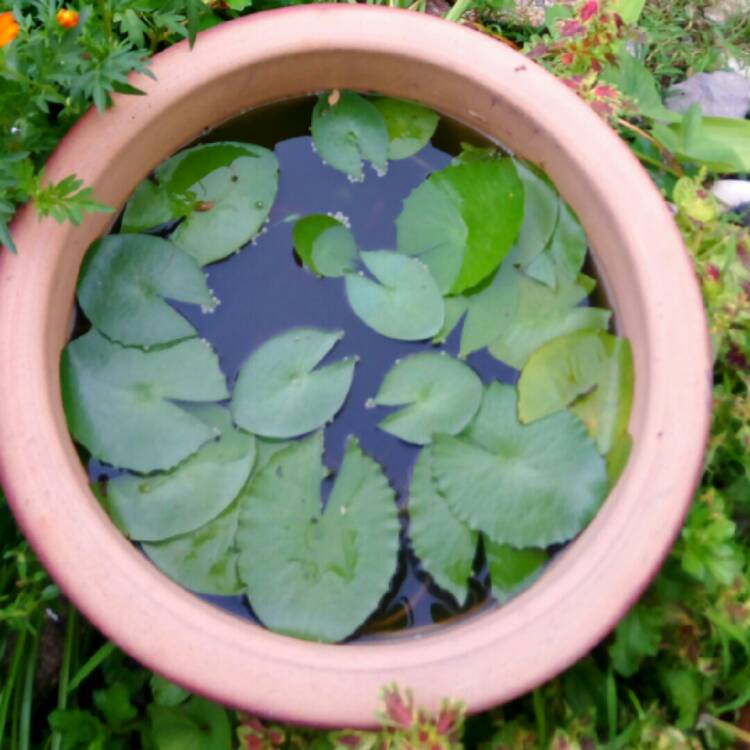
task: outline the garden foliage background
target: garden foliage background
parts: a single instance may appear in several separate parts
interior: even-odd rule
[[[643,597],[606,641],[563,675],[513,703],[464,721],[459,703],[447,703],[435,718],[418,711],[418,700],[392,686],[384,690],[380,732],[318,732],[264,723],[197,698],[139,667],[89,626],[60,594],[22,538],[0,493],[0,749],[109,750],[140,747],[167,750],[390,748],[512,750],[596,748],[682,749],[750,746],[750,229],[750,211],[727,210],[710,191],[719,175],[747,180],[750,169],[750,121],[737,118],[719,123],[694,107],[682,116],[666,111],[662,103],[666,88],[694,74],[735,68],[750,76],[750,5],[744,0],[722,0],[716,5],[687,0],[594,0],[543,4],[525,0],[460,0],[452,7],[442,0],[393,0],[390,4],[468,24],[518,48],[556,74],[620,132],[672,205],[703,290],[715,352],[714,420],[703,479],[684,528],[660,574]],[[126,81],[130,71],[148,71],[148,57],[168,45],[237,16],[297,2],[293,0],[97,0],[63,5],[57,0],[0,1],[0,241],[13,253],[11,220],[18,206],[32,200],[39,215],[79,223],[86,211],[107,210],[73,174],[55,185],[44,180],[44,162],[64,133],[90,106],[111,107],[113,92],[139,95]]]

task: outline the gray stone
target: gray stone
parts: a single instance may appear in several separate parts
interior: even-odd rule
[[[746,15],[750,14],[750,0],[719,0],[704,11],[704,16],[709,20],[715,23],[723,24],[741,15]]]
[[[711,190],[715,197],[725,206],[730,209],[734,209],[745,204],[750,203],[750,181],[731,179],[723,179],[715,182],[712,187]]]
[[[709,73],[699,73],[670,88],[665,103],[666,107],[674,112],[685,113],[694,102],[699,104],[704,115],[744,118],[750,108],[750,81],[739,73],[724,71]]]

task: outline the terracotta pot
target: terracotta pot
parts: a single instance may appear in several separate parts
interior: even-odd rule
[[[275,635],[205,603],[169,581],[116,530],[94,498],[65,423],[58,380],[59,355],[67,337],[79,264],[90,242],[107,229],[111,216],[91,215],[79,228],[38,220],[30,209],[22,211],[13,225],[19,256],[2,253],[0,268],[0,362],[2,481],[17,519],[50,573],[89,620],[137,660],[188,688],[223,703],[282,719],[321,725],[372,725],[380,687],[393,681],[414,689],[418,701],[433,708],[445,695],[463,698],[473,712],[504,702],[541,684],[582,656],[612,629],[656,572],[679,529],[700,473],[710,411],[711,360],[701,299],[688,258],[664,202],[646,174],[612,130],[561,84],[527,59],[484,35],[431,17],[383,8],[317,5],[258,14],[202,33],[192,53],[183,43],[155,57],[152,68],[159,83],[138,75],[133,82],[148,92],[148,97],[117,96],[117,105],[105,114],[89,113],[65,138],[49,162],[49,178],[58,179],[73,172],[94,187],[98,199],[120,208],[148,170],[211,127],[250,107],[338,86],[416,99],[493,137],[546,170],[583,221],[621,330],[632,341],[637,382],[631,421],[634,448],[628,468],[596,519],[555,561],[538,583],[506,606],[420,638],[405,637],[360,645],[318,645]]]

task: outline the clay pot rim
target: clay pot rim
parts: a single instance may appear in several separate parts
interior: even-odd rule
[[[51,180],[76,170],[106,201],[111,185],[102,175],[97,139],[107,138],[113,152],[168,110],[174,113],[196,87],[220,85],[222,76],[248,70],[263,57],[295,53],[366,54],[442,68],[480,88],[497,91],[497,103],[512,120],[514,107],[524,112],[534,129],[525,142],[548,139],[563,150],[563,167],[550,160],[551,175],[580,216],[596,247],[609,241],[577,183],[590,191],[591,201],[609,209],[602,226],[622,238],[644,297],[642,309],[621,290],[629,280],[604,276],[630,330],[645,340],[636,350],[636,446],[628,468],[599,515],[537,584],[504,608],[420,639],[406,637],[389,643],[334,646],[305,643],[254,628],[188,594],[165,578],[122,538],[93,499],[62,419],[59,384],[50,368],[64,339],[64,323],[51,315],[52,300],[71,298],[80,249],[105,228],[108,218],[90,216],[80,229],[38,221],[26,209],[12,225],[21,256],[0,258],[0,347],[15,354],[0,361],[0,389],[17,397],[0,414],[0,473],[15,515],[37,553],[70,598],[96,626],[143,664],[210,698],[264,715],[323,726],[371,726],[379,687],[392,681],[415,688],[417,700],[433,707],[448,694],[466,699],[472,712],[487,708],[531,689],[575,661],[607,634],[655,574],[680,526],[700,474],[703,449],[709,425],[711,357],[701,299],[677,230],[655,187],[619,138],[564,86],[527,59],[477,32],[418,14],[371,6],[304,6],[252,15],[202,32],[192,53],[182,43],[155,57],[152,68],[161,84],[136,75],[134,83],[149,92],[149,97],[117,97],[117,107],[104,115],[89,112],[67,135],[47,165]],[[59,256],[72,246],[79,250],[74,269],[66,268]],[[337,69],[317,88],[329,88],[351,73]],[[383,81],[378,90],[403,95],[399,81]],[[140,164],[138,180],[130,176],[129,191],[154,163]],[[462,119],[483,129],[472,109]],[[601,255],[612,265],[620,262],[611,249]],[[653,502],[635,501],[648,490],[654,492]],[[425,101],[432,95],[426,89],[413,97]],[[206,112],[203,125],[219,124]],[[655,535],[645,547],[642,536]]]

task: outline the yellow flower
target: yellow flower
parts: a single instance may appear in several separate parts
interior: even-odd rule
[[[9,44],[17,37],[19,31],[19,26],[11,11],[7,11],[0,13],[0,48]]]
[[[58,24],[65,29],[71,29],[78,25],[79,17],[79,13],[75,9],[63,8],[57,12],[56,19]]]

